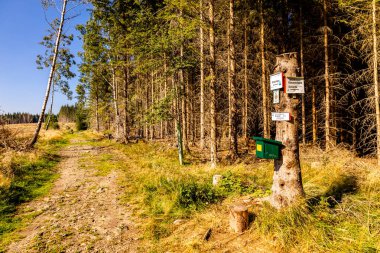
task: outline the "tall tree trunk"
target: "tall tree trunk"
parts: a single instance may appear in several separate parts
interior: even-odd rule
[[[276,121],[276,140],[281,141],[284,147],[281,149],[282,156],[278,159],[274,161],[274,170],[272,190],[272,194],[270,198],[270,202],[274,207],[279,209],[291,205],[304,196],[301,173],[299,154],[298,131],[297,127],[298,113],[297,108],[298,100],[289,95],[284,93],[281,90],[280,99],[280,104],[276,104],[276,111],[281,112],[289,112],[292,117],[291,121]],[[277,56],[275,73],[280,71],[284,73],[286,77],[295,77],[298,66],[296,53],[288,53]]]
[[[227,86],[228,94],[228,146],[229,152],[231,149],[231,144],[232,124],[232,120],[231,101],[231,56],[230,49],[231,51],[230,38],[230,22],[228,22],[227,25],[227,72],[227,82],[228,88]]]
[[[203,24],[204,20],[203,15],[203,0],[200,0],[200,43],[200,95],[200,148],[203,149],[205,148],[205,114],[204,101],[205,103],[204,94],[205,85],[204,72],[204,35]]]
[[[209,26],[210,48],[210,128],[210,156],[211,168],[215,168],[217,164],[217,144],[216,133],[217,129],[216,120],[216,73],[215,50],[215,43],[214,20],[214,8],[215,0],[209,0]]]
[[[373,48],[373,68],[374,82],[375,96],[376,124],[376,128],[377,150],[377,160],[379,166],[380,164],[380,110],[379,106],[380,101],[379,96],[378,72],[378,57],[377,44],[376,13],[376,0],[372,0],[372,26]]]
[[[60,22],[59,27],[57,33],[57,37],[55,43],[53,56],[51,68],[49,75],[46,91],[41,111],[35,132],[31,141],[28,146],[30,149],[34,146],[37,141],[42,124],[45,113],[46,107],[48,100],[53,79],[56,67],[56,62],[57,62],[59,46],[62,33],[62,29],[64,24],[66,11],[66,8],[68,0],[64,0],[63,2],[63,6],[61,12]]]
[[[168,75],[167,64],[166,53],[164,53],[164,96],[165,100],[167,98],[168,86],[168,80],[167,73]],[[165,139],[168,135],[168,120],[166,119],[164,123],[164,133]]]
[[[247,22],[247,18],[245,15],[244,22],[244,79],[243,88],[244,92],[243,97],[243,117],[242,121],[243,129],[243,136],[244,142],[247,147],[248,143],[248,35]]]
[[[181,125],[182,131],[183,144],[184,148],[188,153],[189,151],[188,141],[187,130],[187,112],[186,108],[187,106],[186,95],[187,97],[186,91],[183,67],[182,68],[184,53],[184,49],[182,44],[180,48],[181,67],[179,71],[180,91],[181,110],[182,116],[181,114],[182,121]]]
[[[99,118],[99,93],[98,86],[96,83],[95,87],[96,91],[95,89],[95,94],[96,98],[95,99],[95,114],[96,126],[96,130],[98,133],[100,129]]]
[[[192,137],[190,129],[191,131],[193,127],[191,123],[192,118],[191,101],[192,95],[190,92],[190,86],[189,73],[187,73],[186,78],[186,94],[185,98],[186,102],[186,128],[187,142],[189,147],[191,144],[190,137],[191,135]]]
[[[313,141],[313,145],[315,146],[317,142],[317,117],[316,100],[316,92],[315,85],[313,82],[312,87],[312,129]]]
[[[302,7],[300,7],[299,27],[300,37],[300,58],[301,76],[304,77],[304,61],[303,42],[303,16]],[[301,106],[303,107],[301,108],[302,114],[302,143],[305,144],[306,144],[306,121],[305,106],[306,108],[305,101],[305,94],[302,94],[301,100],[302,104]]]
[[[324,52],[325,68],[325,72],[324,76],[325,80],[325,148],[327,152],[330,148],[331,141],[330,138],[330,96],[331,96],[330,92],[329,71],[329,63],[328,42],[328,37],[327,16],[327,0],[323,0],[323,7],[324,29]]]
[[[144,112],[147,113],[148,113],[149,105],[149,89],[148,78],[146,75],[146,82],[147,82],[145,86],[145,108]],[[146,120],[144,126],[145,139],[148,140],[149,138],[149,130],[148,123]],[[144,113],[141,115],[143,119],[145,115]]]
[[[229,53],[228,51],[230,62],[229,80],[230,88],[229,86],[230,102],[230,122],[231,120],[229,132],[230,146],[229,155],[232,159],[236,159],[238,155],[237,127],[238,123],[237,118],[238,117],[237,112],[237,102],[236,71],[235,48],[234,35],[235,37],[234,18],[234,0],[230,0],[230,7],[229,30]]]
[[[175,122],[175,130],[177,138],[177,144],[179,160],[180,165],[184,164],[183,142],[182,129],[182,118],[181,105],[180,103],[181,99],[180,88],[178,88],[178,85],[175,85],[174,78],[173,76],[172,81],[173,85],[175,89],[175,95],[176,93],[175,100],[175,115],[176,113]]]
[[[181,38],[180,53],[180,57],[181,67],[179,71],[180,87],[180,96],[182,109],[181,110],[182,114],[181,119],[182,117],[182,131],[183,145],[186,151],[189,152],[190,150],[188,144],[188,138],[187,131],[188,133],[187,118],[187,99],[185,83],[184,76],[183,64],[184,54],[184,47],[183,43],[184,43],[183,31],[181,30]],[[182,19],[183,13],[182,4],[182,0],[181,0],[180,5],[180,16]],[[181,29],[183,29],[182,25]]]
[[[268,96],[267,92],[266,75],[265,49],[264,19],[263,8],[263,0],[260,0],[260,42],[261,64],[261,80],[262,94],[263,126],[263,132],[264,138],[270,138],[270,129],[268,117],[269,114],[268,109]]]
[[[154,73],[152,70],[151,75],[151,109],[152,115],[154,112],[154,98],[155,94],[154,85],[155,81],[154,77]],[[152,141],[155,137],[155,126],[153,122],[151,122],[150,129],[150,138]]]
[[[46,124],[45,130],[47,131],[49,128],[50,123],[52,115],[52,112],[54,100],[54,83],[53,83],[51,91],[51,102],[49,112],[49,116],[47,121]]]
[[[115,113],[115,121],[116,135],[116,139],[119,139],[120,137],[120,114],[118,102],[118,84],[116,79],[116,75],[114,67],[112,67],[112,87],[113,101]]]
[[[125,115],[124,120],[124,142],[127,143],[129,142],[129,126],[128,99],[129,78],[129,66],[126,66],[124,69],[124,111]],[[128,62],[127,60],[127,64],[129,64]]]

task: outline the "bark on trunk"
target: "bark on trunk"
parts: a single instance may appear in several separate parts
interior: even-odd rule
[[[151,111],[153,116],[154,110],[154,99],[155,94],[154,85],[155,81],[154,77],[154,73],[152,70],[151,75]],[[150,127],[150,138],[152,141],[155,137],[155,126],[152,121]]]
[[[375,97],[376,119],[376,123],[377,151],[377,161],[379,166],[380,164],[380,109],[379,105],[380,101],[379,96],[378,73],[378,58],[377,53],[378,55],[377,46],[377,38],[376,17],[376,0],[372,0],[372,26],[373,48],[373,69],[374,81]]]
[[[47,103],[50,92],[51,86],[53,79],[55,71],[57,59],[58,57],[58,52],[62,33],[62,29],[64,24],[66,11],[67,1],[69,0],[64,0],[63,3],[62,12],[61,10],[60,24],[58,29],[57,36],[54,48],[54,52],[52,62],[51,69],[49,75],[46,91],[45,96],[36,129],[32,139],[28,146],[30,149],[34,146],[37,141],[42,124],[45,113]]]
[[[200,23],[201,21],[200,28],[200,148],[203,149],[205,148],[205,116],[204,101],[205,103],[204,96],[204,66],[204,43],[203,45],[204,40],[203,21],[204,21],[203,16],[203,0],[200,0]]]
[[[268,114],[268,99],[266,79],[266,73],[265,52],[265,46],[264,29],[264,25],[263,6],[263,2],[264,1],[260,0],[260,42],[261,64],[261,82],[262,94],[263,126],[263,134],[264,138],[270,138],[270,131]]]
[[[316,100],[316,92],[315,85],[313,82],[312,87],[312,125],[313,143],[314,147],[317,143],[317,117]]]
[[[51,94],[52,92],[51,97],[51,102],[49,112],[49,116],[47,121],[46,124],[45,130],[48,130],[49,128],[50,123],[52,115],[52,112],[54,100],[54,84],[52,85]]]
[[[98,133],[100,129],[99,118],[99,94],[98,87],[96,84],[96,92],[95,97],[96,95],[95,104],[95,114],[96,126],[96,130]]]
[[[128,66],[124,68],[124,111],[125,115],[124,122],[124,142],[127,143],[129,142],[129,127],[128,108],[128,96],[129,78],[129,68]],[[127,63],[128,65],[128,60]]]
[[[302,7],[300,7],[300,18],[299,22],[300,36],[300,58],[301,76],[304,77],[304,61],[303,42],[303,16]],[[305,101],[305,94],[302,94],[302,109],[301,107],[302,115],[302,143],[305,144],[306,144],[306,121],[305,106],[306,108]]]
[[[237,102],[236,71],[235,48],[234,35],[235,37],[234,18],[234,0],[230,0],[230,7],[229,30],[229,55],[230,63],[229,80],[230,88],[229,86],[230,100],[230,127],[229,131],[230,145],[229,155],[232,160],[236,159],[238,155],[238,151],[237,128],[238,123],[237,106]]]
[[[330,92],[329,71],[329,63],[328,42],[328,37],[327,16],[327,0],[323,0],[323,7],[324,29],[324,48],[325,72],[324,76],[325,80],[325,148],[327,152],[330,148],[331,141],[330,138]]]
[[[282,154],[281,159],[275,160],[274,165],[275,169],[273,178],[272,193],[270,198],[270,202],[275,208],[279,209],[291,205],[304,196],[304,193],[302,184],[301,171],[299,157],[299,147],[297,129],[297,125],[296,123],[298,119],[297,107],[299,103],[298,99],[286,94],[281,91],[280,100],[280,104],[276,105],[276,111],[281,112],[289,112],[291,116],[291,121],[280,121],[276,122],[276,140],[281,141],[284,147],[281,152]],[[297,53],[286,53],[276,57],[276,66],[275,73],[280,71],[285,73],[285,77],[295,77],[298,66],[297,59]]]
[[[175,123],[176,132],[177,140],[177,144],[179,160],[180,165],[183,165],[184,154],[183,153],[183,145],[182,126],[182,117],[181,106],[180,102],[181,98],[180,91],[176,84],[175,86],[175,90],[176,94],[175,101],[175,108],[176,112]],[[174,84],[174,77],[173,80],[173,86]]]
[[[243,103],[243,118],[242,122],[243,128],[243,137],[245,145],[248,146],[248,36],[247,31],[248,33],[247,24],[247,17],[245,17],[244,22],[244,82],[243,86],[244,84],[243,90],[244,88]]]
[[[167,76],[168,72],[167,67],[167,62],[166,55],[164,52],[164,96],[165,100],[167,98],[168,86],[168,80]],[[166,119],[164,123],[164,137],[167,138],[168,134],[168,120]]]
[[[210,156],[211,168],[215,168],[217,164],[217,147],[216,130],[217,132],[216,125],[216,86],[215,82],[216,76],[215,77],[216,72],[215,51],[215,45],[214,22],[214,0],[210,0],[209,5],[209,25],[210,47],[210,128],[211,126],[210,133]]]
[[[115,123],[116,135],[116,139],[119,139],[120,137],[120,114],[118,102],[118,84],[116,80],[116,75],[115,70],[116,69],[112,68],[112,81],[113,97],[113,101],[115,113]]]

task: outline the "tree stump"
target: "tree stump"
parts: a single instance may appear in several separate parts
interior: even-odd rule
[[[248,209],[246,206],[242,205],[237,205],[235,206],[230,206],[230,226],[234,232],[239,233],[241,233],[245,231],[248,227]]]

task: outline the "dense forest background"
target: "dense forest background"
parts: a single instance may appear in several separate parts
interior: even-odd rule
[[[37,114],[23,113],[2,113],[4,114],[0,114],[0,121],[1,121],[7,124],[16,124],[37,123],[38,121],[39,115]],[[59,115],[55,115],[58,119],[58,121],[63,123],[74,122],[76,121],[76,107],[73,105],[62,105],[58,114]],[[46,120],[49,116],[50,115],[46,114],[43,119]]]
[[[359,0],[332,1],[322,0],[297,1],[289,0],[274,1],[264,0],[257,1],[181,0],[162,1],[144,0],[139,1],[125,0],[89,1],[92,5],[90,18],[87,23],[78,27],[84,43],[80,68],[80,83],[77,87],[79,119],[98,131],[111,130],[115,138],[126,143],[134,136],[147,139],[170,138],[177,139],[180,155],[195,145],[210,150],[212,164],[216,165],[219,150],[228,150],[229,158],[236,158],[252,136],[274,137],[275,125],[271,120],[271,114],[274,110],[269,85],[269,76],[275,69],[275,56],[287,52],[298,52],[299,62],[298,76],[305,76],[306,93],[300,97],[298,128],[301,142],[321,146],[327,150],[337,145],[343,145],[357,151],[360,155],[379,154],[380,116],[378,86],[378,41],[377,1]],[[57,72],[67,73],[64,63],[69,61],[62,60]]]
[[[375,109],[373,12],[377,6],[370,1],[255,1],[157,1],[117,1],[94,1],[91,19],[80,29],[83,35],[84,46],[81,83],[78,87],[80,101],[87,107],[90,124],[98,130],[114,128],[116,138],[127,141],[130,134],[152,139],[175,136],[176,128],[180,129],[185,150],[198,142],[203,148],[217,142],[219,147],[223,138],[229,139],[226,144],[233,155],[237,135],[246,139],[253,135],[273,136],[274,126],[270,119],[272,104],[269,89],[269,75],[273,72],[276,55],[286,52],[297,51],[300,56],[300,75],[305,76],[306,90],[300,109],[300,135],[303,141],[328,147],[342,143],[350,146],[363,154],[374,153],[376,146],[376,116]],[[377,17],[375,16],[375,31],[377,34]]]

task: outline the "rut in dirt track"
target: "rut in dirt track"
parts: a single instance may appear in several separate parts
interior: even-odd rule
[[[21,207],[19,211],[19,215],[32,214],[38,214],[36,218],[24,229],[20,233],[21,240],[12,243],[6,252],[137,252],[139,241],[138,233],[131,219],[130,214],[126,206],[119,203],[119,198],[122,190],[118,188],[117,180],[119,172],[115,170],[104,176],[99,174],[92,166],[89,157],[104,154],[106,149],[92,147],[74,140],[69,147],[62,151],[62,161],[59,165],[60,178],[56,181],[50,194],[45,198],[33,201]]]

